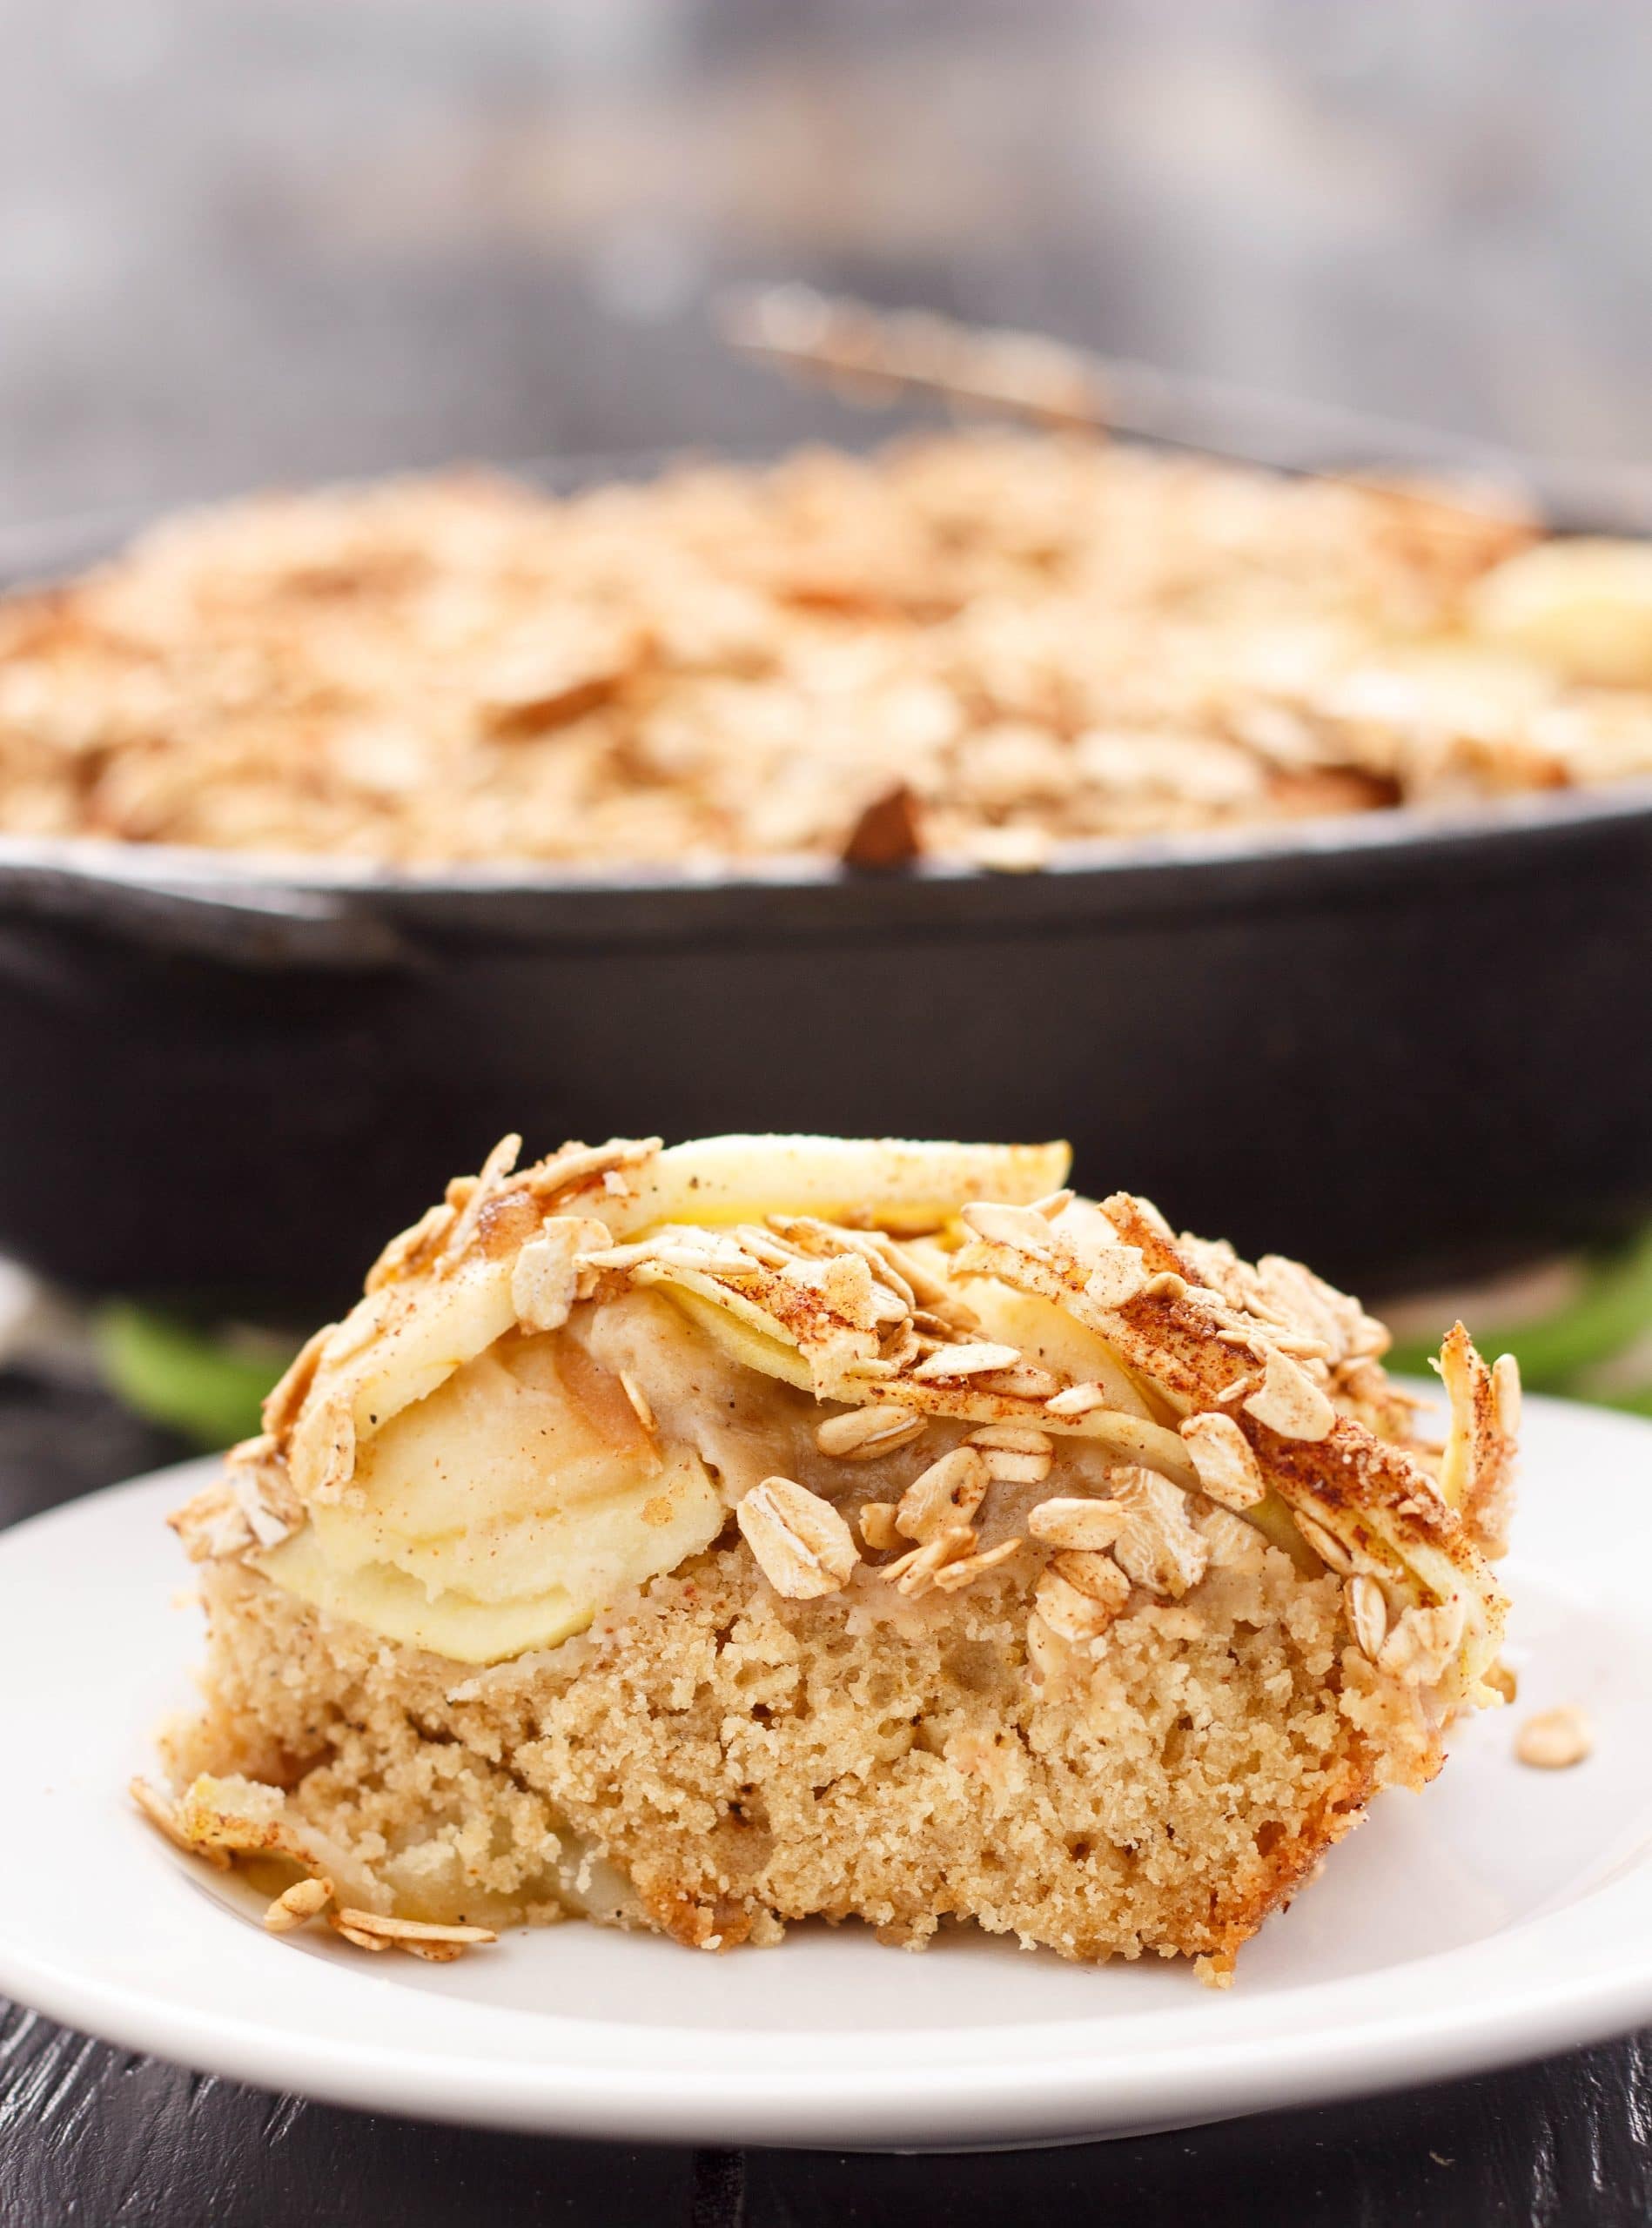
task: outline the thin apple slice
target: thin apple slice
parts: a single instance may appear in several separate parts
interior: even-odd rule
[[[1643,688],[1652,686],[1652,543],[1575,536],[1546,540],[1507,560],[1481,578],[1471,594],[1468,619],[1476,634],[1557,668],[1570,679],[1585,683]]]
[[[617,1235],[628,1235],[658,1222],[684,1221],[705,1224],[761,1223],[769,1213],[808,1214],[832,1223],[866,1220],[898,1235],[937,1229],[973,1198],[1025,1205],[1058,1189],[1065,1180],[1071,1153],[1065,1143],[1011,1146],[884,1139],[845,1139],[817,1136],[732,1134],[668,1148],[631,1177],[631,1198],[597,1209]]]

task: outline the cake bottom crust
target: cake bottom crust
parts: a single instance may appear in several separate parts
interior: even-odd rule
[[[174,1779],[240,1775],[285,1791],[285,1814],[371,1906],[416,1918],[495,1925],[572,1916],[653,1927],[700,1949],[776,1940],[790,1919],[860,1917],[891,1943],[920,1947],[943,1919],[965,1920],[1078,1959],[1185,1954],[1220,1981],[1239,1944],[1291,1895],[1385,1783],[1420,1784],[1439,1768],[1440,1742],[1414,1702],[1349,1646],[1335,1579],[1306,1580],[1271,1548],[1256,1571],[1212,1573],[1194,1603],[1153,1603],[1117,1621],[1096,1658],[1046,1638],[1029,1656],[1025,1595],[1009,1580],[910,1604],[868,1573],[819,1601],[777,1598],[739,1547],[710,1549],[615,1606],[580,1639],[479,1673],[319,1614],[233,1560],[203,1568],[211,1639],[202,1711],[170,1728],[164,1746]]]

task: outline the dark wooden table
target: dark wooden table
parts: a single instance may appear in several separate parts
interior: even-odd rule
[[[1480,2079],[1384,2098],[1124,2142],[1035,2152],[922,2158],[621,2147],[424,2125],[275,2097],[114,2048],[0,2002],[0,2225],[9,2228],[433,2228],[532,2220],[612,2228],[868,2228],[1098,2217],[1112,2228],[1203,2223],[1230,2228],[1474,2228],[1483,2223],[1624,2228],[1652,2219],[1652,2034]],[[181,1451],[93,1394],[0,1372],[0,1523],[175,1456]]]

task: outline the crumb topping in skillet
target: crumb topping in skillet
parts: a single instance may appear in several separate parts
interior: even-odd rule
[[[497,480],[458,477],[258,500],[173,520],[82,580],[0,601],[0,829],[426,864],[512,857],[588,864],[838,857],[875,871],[928,854],[1032,872],[1071,842],[1615,778],[1652,768],[1652,568],[1632,545],[1540,543],[1531,524],[1373,485],[1296,480],[1086,440],[986,433],[925,440],[869,460],[811,451],[762,471],[704,466],[560,500]]]

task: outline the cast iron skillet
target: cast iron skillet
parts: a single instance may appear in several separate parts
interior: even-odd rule
[[[1652,783],[1487,802],[1444,818],[1400,809],[1263,831],[1094,845],[1043,875],[1008,877],[930,865],[890,879],[791,868],[717,881],[500,869],[406,876],[313,860],[264,863],[158,848],[0,838],[0,1246],[73,1287],[307,1314],[341,1305],[383,1240],[510,1128],[537,1154],[568,1137],[773,1129],[1014,1139],[1068,1135],[1085,1188],[1145,1190],[1185,1226],[1297,1256],[1367,1292],[1489,1268],[1552,1246],[1616,1233],[1652,1211]],[[13,568],[39,577],[92,554],[85,535]]]

